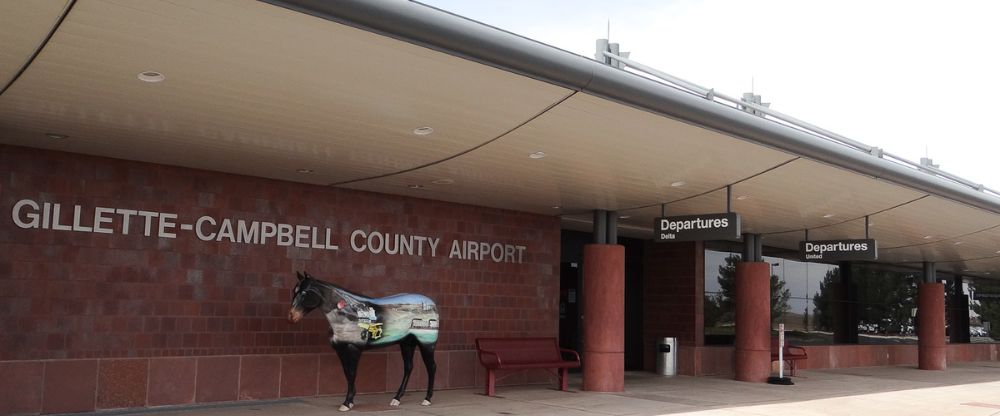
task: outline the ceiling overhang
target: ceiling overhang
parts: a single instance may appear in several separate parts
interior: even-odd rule
[[[0,82],[17,78],[0,97],[0,143],[50,149],[562,216],[567,227],[587,229],[593,209],[618,211],[623,234],[646,237],[663,204],[676,215],[725,211],[727,187],[732,189],[734,211],[742,215],[745,232],[764,234],[765,245],[794,250],[808,228],[811,239],[863,238],[865,216],[872,220],[871,236],[879,241],[881,261],[905,265],[934,260],[942,271],[971,276],[1000,275],[1000,201],[982,192],[884,160],[561,50],[417,3],[398,1],[219,1],[140,2],[101,0],[70,2],[0,2],[0,22],[32,22],[32,30],[18,30],[18,41],[0,45]],[[151,70],[162,72],[167,79],[155,85],[137,80],[138,73]],[[45,133],[67,134],[70,139],[50,140]],[[420,127],[433,127],[430,135],[415,134]]]

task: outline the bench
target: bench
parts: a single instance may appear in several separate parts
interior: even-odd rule
[[[476,346],[479,360],[486,370],[486,396],[495,396],[495,370],[501,370],[544,369],[558,374],[560,390],[567,390],[568,369],[580,367],[580,357],[578,353],[572,350],[559,348],[556,338],[550,337],[543,338],[476,338]],[[568,360],[563,359],[562,353],[570,354],[575,358]]]
[[[796,368],[796,361],[808,359],[807,351],[801,347],[789,344],[786,342],[784,346],[783,355],[783,360],[788,363],[791,375],[794,376]],[[779,347],[778,337],[771,337],[771,361],[774,362],[779,360],[778,351]]]

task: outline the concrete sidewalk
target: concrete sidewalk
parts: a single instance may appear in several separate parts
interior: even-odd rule
[[[448,390],[437,392],[433,406],[425,407],[417,405],[423,396],[422,392],[409,392],[400,408],[387,407],[391,394],[359,395],[353,414],[443,416],[474,415],[655,415],[676,414],[721,415],[1000,415],[1000,362],[978,362],[952,365],[947,371],[923,371],[910,367],[883,367],[801,371],[792,386],[744,383],[721,377],[679,377],[661,378],[648,373],[628,373],[625,393],[601,393],[579,392],[579,378],[569,392],[556,391],[550,386],[499,387],[495,398],[485,397],[479,389]],[[307,416],[337,414],[336,409],[343,398],[331,396],[264,403],[237,403],[210,407],[146,410],[141,413],[162,416],[299,415]]]

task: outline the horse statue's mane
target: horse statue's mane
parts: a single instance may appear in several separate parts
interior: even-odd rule
[[[328,281],[312,278],[314,282],[329,289],[335,296],[345,300],[346,304],[357,307],[359,305],[372,301],[372,298],[355,293]]]

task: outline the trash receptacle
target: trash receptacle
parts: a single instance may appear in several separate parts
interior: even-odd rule
[[[659,340],[655,346],[656,364],[656,374],[666,376],[672,376],[677,374],[677,337],[664,337]]]

